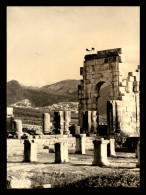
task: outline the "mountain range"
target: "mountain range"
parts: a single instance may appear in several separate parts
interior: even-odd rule
[[[65,80],[41,87],[33,87],[29,86],[29,87],[21,85],[18,81],[14,80],[7,82],[7,106],[16,103],[25,99],[28,99],[33,107],[42,107],[51,105],[56,103],[63,102],[77,102],[78,100],[78,86],[80,82],[80,80],[75,80],[67,79],[69,80]],[[109,98],[108,93],[108,88],[106,85],[106,87],[100,89],[101,98],[99,98],[99,111],[104,114],[106,113],[106,102]]]

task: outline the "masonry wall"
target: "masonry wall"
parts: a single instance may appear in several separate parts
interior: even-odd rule
[[[129,72],[127,78],[125,79],[122,78],[122,80],[120,83],[119,92],[120,90],[120,99],[111,101],[109,102],[112,104],[113,120],[113,128],[116,132],[116,129],[120,130],[124,135],[129,136],[140,136],[140,66],[138,66],[137,70],[134,72]],[[108,121],[109,124],[112,121]]]
[[[98,99],[100,96],[100,87],[104,84],[110,87],[110,93],[109,95],[111,99],[118,100],[119,98],[119,87],[120,87],[119,83],[119,79],[122,73],[119,70],[119,63],[122,63],[122,59],[120,55],[122,52],[121,48],[116,48],[118,49],[112,49],[108,50],[98,51],[97,54],[87,55],[85,57],[84,66],[80,68],[80,73],[83,77],[83,80],[81,80],[81,84],[78,87],[79,110],[79,124],[81,128],[81,132],[85,133],[84,130],[84,122],[83,116],[85,111],[97,111],[97,124],[98,122]]]
[[[76,147],[76,138],[74,137],[62,138],[56,135],[49,135],[48,138],[43,139],[34,139],[35,142],[38,143],[38,152],[40,153],[47,152],[48,154],[48,150],[46,146],[49,146],[50,152],[52,148],[52,152],[54,149],[54,144],[59,141],[68,140],[68,147],[69,151],[75,151]],[[7,158],[9,158],[9,156],[16,155],[23,155],[24,149],[24,140],[14,139],[7,139]],[[91,137],[86,137],[86,149],[90,150],[91,148],[93,151],[93,145],[92,140],[95,138]]]
[[[78,87],[79,111],[79,124],[81,128],[81,133],[86,133],[90,131],[85,126],[87,118],[84,117],[85,113],[92,111],[97,111],[97,130],[99,122],[98,103],[98,99],[100,96],[100,88],[103,84],[110,87],[109,97],[109,102],[107,110],[107,114],[108,132],[114,133],[115,132],[119,132],[123,133],[128,136],[138,136],[140,131],[140,100],[139,102],[140,96],[140,65],[135,72],[129,72],[126,78],[124,78],[124,74],[120,70],[123,62],[121,54],[122,52],[121,48],[117,48],[108,50],[98,51],[97,54],[87,55],[85,57],[84,65],[80,69],[80,73],[83,77],[83,79]]]

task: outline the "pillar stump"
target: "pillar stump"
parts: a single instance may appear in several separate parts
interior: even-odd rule
[[[18,138],[20,138],[22,134],[22,121],[20,120],[16,120],[18,119],[14,120],[14,130],[18,136]]]
[[[116,156],[115,149],[115,139],[110,139],[108,144],[107,147],[107,156]]]
[[[104,140],[103,138],[99,140],[93,140],[94,148],[94,158],[93,165],[97,165],[102,166],[109,165],[109,161],[107,159],[107,145],[109,142],[109,140]]]
[[[70,134],[69,127],[71,120],[71,111],[64,111],[64,134],[68,134],[66,135]]]
[[[76,152],[74,153],[79,154],[85,154],[85,148],[86,134],[77,134],[79,135],[75,135],[76,139]]]
[[[68,142],[66,141],[64,142],[59,142],[55,143],[55,163],[65,163],[69,162],[68,157]]]
[[[34,140],[25,140],[24,143],[24,162],[36,162],[37,160],[37,149],[38,151],[37,144],[33,142],[35,141]]]
[[[137,145],[137,153],[138,161],[136,165],[137,168],[141,167],[140,166],[140,140]]]

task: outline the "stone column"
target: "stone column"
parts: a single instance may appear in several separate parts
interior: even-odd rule
[[[97,133],[97,111],[92,111],[92,116],[91,114],[92,118],[91,117],[92,120],[92,124],[93,132],[96,133]]]
[[[86,112],[88,119],[88,132],[91,132],[91,116],[92,112],[90,111],[86,111]]]
[[[51,126],[50,121],[50,114],[48,113],[43,113],[43,134],[48,134],[50,131],[50,124]]]
[[[69,134],[69,124],[71,121],[71,111],[65,111],[64,114],[64,121],[65,119],[64,124],[64,132],[65,134]]]
[[[7,132],[15,131],[14,130],[14,126],[13,128],[14,124],[14,115],[10,115],[12,116],[7,116],[7,124],[6,122],[7,126],[6,124]]]
[[[105,140],[102,138],[99,140],[93,140],[94,148],[94,158],[93,165],[98,165],[100,166],[109,165],[109,161],[107,159],[107,145],[109,142],[109,140]]]
[[[60,119],[60,134],[63,134],[65,122],[64,119],[64,111],[59,111]]]
[[[14,130],[18,136],[18,138],[20,138],[22,134],[22,121],[20,120],[14,120]]]
[[[68,157],[68,142],[66,141],[62,142],[59,142],[55,143],[55,163],[64,163],[69,162]]]
[[[55,133],[58,134],[63,134],[64,128],[64,115],[63,111],[58,111],[60,112],[54,112],[54,123]]]
[[[35,141],[33,140],[24,140],[24,162],[36,162],[37,160],[37,149],[38,151],[37,144],[33,142]]]
[[[137,168],[141,167],[140,166],[140,140],[137,145],[137,153],[138,161],[136,165]]]
[[[78,134],[80,135],[76,135],[76,152],[74,153],[81,154],[85,154],[85,148],[86,134]]]
[[[108,149],[107,147],[107,152],[108,156],[116,156],[115,149],[115,139],[110,139],[109,142],[109,144],[107,145]]]

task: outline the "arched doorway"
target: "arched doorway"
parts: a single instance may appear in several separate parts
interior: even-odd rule
[[[108,131],[107,126],[107,102],[110,98],[110,93],[112,89],[111,86],[111,82],[107,81],[109,80],[103,79],[103,81],[99,81],[96,85],[95,87],[95,91],[97,91],[94,93],[99,95],[96,97],[97,101],[96,103],[97,109],[96,108],[97,112],[97,116],[98,114],[97,121],[97,134],[101,136],[106,136],[107,134],[107,129]]]

